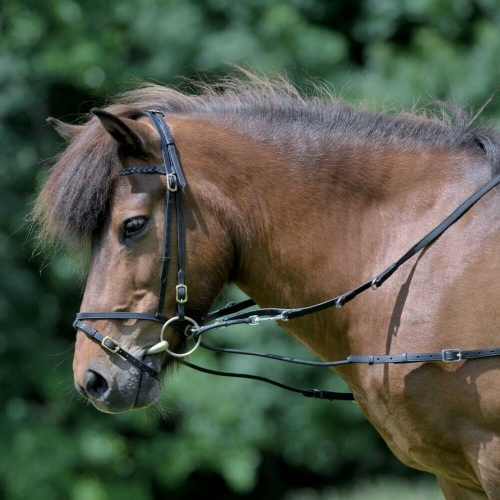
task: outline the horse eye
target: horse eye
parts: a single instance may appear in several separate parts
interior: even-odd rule
[[[134,217],[124,221],[122,225],[123,229],[124,237],[128,237],[132,236],[140,231],[145,227],[147,220],[145,217]]]

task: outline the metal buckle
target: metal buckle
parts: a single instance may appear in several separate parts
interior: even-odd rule
[[[177,181],[177,177],[176,174],[167,174],[167,189],[171,192],[176,192],[178,189]],[[172,188],[171,183],[173,180],[173,186]]]
[[[101,342],[101,346],[112,353],[116,353],[120,350],[120,346],[119,343],[118,343],[108,336],[105,336]],[[107,340],[113,343],[115,347],[111,347],[106,344]]]
[[[188,289],[187,285],[183,284],[181,284],[176,286],[176,302],[182,304],[186,303],[188,300]],[[185,295],[185,299],[181,299],[179,294],[180,290],[184,290]]]
[[[442,352],[442,361],[445,362],[449,363],[460,362],[462,359],[462,354],[460,349],[456,348],[452,348],[450,349],[443,349]]]

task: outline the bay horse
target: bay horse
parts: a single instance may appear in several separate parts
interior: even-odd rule
[[[145,113],[149,109],[161,110],[172,133],[187,182],[182,198],[185,210],[188,301],[185,314],[199,321],[225,283],[234,283],[261,306],[301,307],[322,301],[353,287],[387,266],[448,215],[461,202],[500,171],[500,135],[490,130],[474,130],[466,114],[457,110],[452,120],[409,113],[389,114],[357,109],[332,98],[305,98],[284,80],[276,82],[249,76],[190,95],[152,84],[131,91],[78,126],[48,119],[70,144],[59,158],[38,197],[35,213],[45,238],[91,242],[91,261],[81,311],[154,311],[158,301],[158,280],[164,237],[166,175],[118,175],[125,168],[162,164],[160,137]],[[354,354],[438,351],[450,347],[477,349],[498,344],[500,308],[497,280],[500,272],[500,197],[494,188],[434,244],[406,263],[378,291],[368,291],[341,309],[331,309],[280,324],[322,360],[338,360]],[[397,457],[409,466],[435,474],[447,499],[500,499],[500,359],[490,358],[457,362],[338,367],[334,369],[349,385],[359,406]],[[76,388],[101,411],[114,413],[147,406],[159,396],[162,383],[95,343],[78,331],[73,365]],[[94,328],[113,339],[148,366],[163,372],[176,361],[169,354],[146,354],[147,347],[157,343],[161,324],[131,318],[89,320]],[[164,316],[176,315],[175,268],[168,268]],[[185,336],[170,327],[165,334],[173,353],[184,350]],[[172,231],[174,259],[177,238]]]

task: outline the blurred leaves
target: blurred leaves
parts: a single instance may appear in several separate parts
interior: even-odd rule
[[[183,369],[168,380],[161,404],[146,411],[114,416],[102,415],[79,399],[73,388],[71,365],[74,337],[71,323],[82,296],[82,254],[48,256],[37,249],[26,220],[35,193],[45,177],[45,166],[64,146],[45,122],[48,115],[74,122],[94,105],[146,79],[184,86],[178,76],[191,78],[206,72],[208,80],[226,72],[228,61],[262,70],[283,70],[306,91],[311,77],[322,79],[350,100],[369,99],[384,107],[411,106],[422,96],[444,98],[478,108],[500,83],[499,0],[372,0],[358,1],[298,0],[211,0],[73,1],[3,0],[0,6],[0,244],[0,385],[0,447],[0,497],[11,499],[109,499],[194,498],[210,491],[220,498],[369,498],[409,497],[407,484],[364,486],[347,495],[336,488],[380,473],[410,477],[414,473],[397,462],[354,404],[317,402],[249,381],[216,378]],[[262,374],[296,385],[341,389],[344,385],[331,372],[291,366],[270,361],[200,353],[196,361],[206,366]],[[214,337],[214,342],[297,356],[312,357],[282,331],[242,329]],[[495,99],[484,113],[487,118],[500,115],[500,99]],[[421,497],[431,498],[426,485]],[[317,491],[305,488],[315,483]]]

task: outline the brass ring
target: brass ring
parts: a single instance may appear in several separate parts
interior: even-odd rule
[[[174,357],[180,358],[188,356],[194,352],[199,346],[201,342],[201,335],[197,341],[194,347],[190,350],[184,353],[176,353],[169,350],[168,346],[164,349],[167,353]],[[161,331],[160,340],[162,343],[164,340],[164,335],[165,331],[170,324],[180,318],[176,316],[167,321],[163,326]],[[195,327],[199,327],[199,325],[196,321],[189,317],[185,316],[184,319],[189,322]]]

